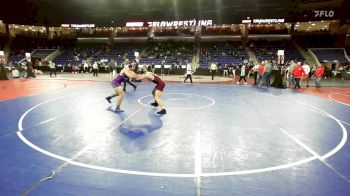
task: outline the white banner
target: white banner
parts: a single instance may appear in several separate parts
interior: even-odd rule
[[[253,19],[253,23],[284,23],[285,19]]]
[[[143,27],[144,26],[144,22],[127,22],[126,25],[126,27]]]
[[[95,24],[61,24],[61,27],[65,27],[80,28],[94,28],[95,26]]]

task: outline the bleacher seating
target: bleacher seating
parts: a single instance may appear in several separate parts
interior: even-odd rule
[[[125,59],[129,59],[131,61],[135,59],[134,52],[141,52],[141,51],[144,46],[141,44],[116,44],[113,48],[109,50],[105,50],[100,53],[94,57],[94,60],[100,61],[102,59],[106,59],[109,61],[114,60],[119,64],[121,64]]]
[[[79,64],[84,60],[90,57],[101,49],[101,47],[95,46],[80,46],[75,48],[66,50],[64,51],[53,60],[53,62],[57,65],[67,65],[68,63],[73,64],[71,63],[78,64]]]
[[[22,52],[18,52],[10,54],[7,62],[13,64],[11,63],[16,63],[20,61],[25,58],[25,53],[23,50]]]
[[[35,49],[31,55],[32,57],[39,58],[45,58],[57,50],[58,49],[36,49],[36,51]]]
[[[184,64],[186,60],[190,62],[192,61],[193,54],[194,52],[193,48],[193,44],[189,43],[182,43],[168,42],[166,43],[153,43],[149,45],[145,54],[141,57],[140,64],[161,64],[163,60],[164,62],[165,60],[165,64],[171,65],[174,63],[180,64]]]
[[[125,29],[121,29],[117,31],[116,36],[119,37],[143,37],[147,36],[148,30],[145,28],[127,28]]]
[[[256,56],[259,62],[260,61],[266,60],[273,61],[277,61],[277,51],[280,50],[284,50],[285,59],[285,62],[288,62],[292,60],[301,61],[305,60],[304,59],[302,55],[300,53],[289,40],[278,41],[274,41],[258,40],[260,41],[251,42],[253,43],[249,44]]]
[[[276,28],[277,27],[270,25],[271,26],[257,25],[249,28],[249,34],[288,34],[288,29],[286,27],[282,27]]]
[[[249,58],[247,51],[238,43],[227,42],[225,43],[206,43],[202,44],[201,48],[200,59],[200,66],[203,67],[207,67],[211,60],[212,61],[216,62],[220,65],[228,64],[229,65],[238,65],[243,64],[244,60],[248,60]]]
[[[240,35],[241,33],[239,27],[239,26],[232,27],[228,26],[218,27],[220,26],[208,26],[204,28],[202,28],[201,35]]]
[[[346,57],[343,49],[339,48],[326,48],[328,49],[320,48],[318,49],[316,48],[312,49],[310,49],[316,56],[320,62],[335,61],[337,61],[341,63],[349,63],[349,61]]]

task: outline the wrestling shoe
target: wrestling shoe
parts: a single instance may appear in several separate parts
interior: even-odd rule
[[[151,105],[155,107],[159,106],[157,105],[159,104],[155,102],[150,104]]]
[[[158,112],[156,113],[159,114],[166,114],[166,110],[164,109],[163,109]]]
[[[110,104],[111,102],[111,97],[107,97],[105,98]]]
[[[124,110],[119,109],[121,108],[117,108],[116,107],[115,112],[118,113],[124,112]]]

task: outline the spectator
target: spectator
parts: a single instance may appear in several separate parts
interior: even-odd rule
[[[293,70],[293,76],[295,80],[295,84],[294,89],[299,88],[300,88],[300,84],[299,84],[301,79],[303,75],[307,75],[306,74],[302,66],[301,67],[301,62],[298,62],[296,66]]]
[[[295,80],[293,76],[293,71],[296,66],[295,62],[292,60],[290,65],[288,69],[286,70],[288,70],[287,77],[289,85],[295,85]]]
[[[36,78],[36,77],[34,73],[34,69],[31,63],[29,61],[27,71],[27,78],[32,77],[32,78]]]
[[[272,65],[267,61],[265,61],[265,64],[263,76],[264,81],[263,85],[266,84],[266,87],[270,87],[270,78],[272,70]]]
[[[304,81],[305,79],[307,84],[306,87],[309,87],[309,78],[310,70],[310,66],[305,63],[303,66],[302,66],[305,72],[305,74]]]
[[[263,61],[262,60],[261,64],[258,69],[258,80],[256,84],[257,85],[259,85],[260,81],[263,77],[264,70],[265,68],[264,69],[265,65],[265,62]]]
[[[259,65],[257,64],[255,65],[254,66],[251,70],[253,73],[254,81],[254,85],[258,84],[257,83],[257,79],[258,75]]]
[[[316,88],[320,88],[321,86],[321,81],[324,76],[325,72],[325,66],[324,68],[323,64],[320,64],[317,68],[314,74],[315,79],[316,77],[315,84]]]
[[[87,73],[88,72],[88,68],[89,66],[87,61],[84,60],[82,61],[84,73]]]

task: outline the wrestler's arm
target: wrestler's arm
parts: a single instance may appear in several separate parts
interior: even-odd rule
[[[129,70],[125,70],[125,74],[128,78],[135,79],[139,76],[139,75],[134,72]]]
[[[153,80],[153,76],[152,78],[153,75],[147,72],[146,73],[142,75],[137,75],[139,76],[135,79],[140,80],[145,80],[143,79]]]

